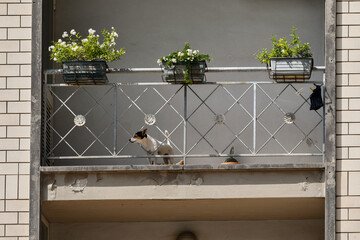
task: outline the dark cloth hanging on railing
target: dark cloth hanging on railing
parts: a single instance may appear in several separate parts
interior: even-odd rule
[[[316,85],[316,88],[310,96],[311,105],[310,106],[310,110],[317,110],[324,106],[323,105],[323,104],[321,92],[321,86]]]

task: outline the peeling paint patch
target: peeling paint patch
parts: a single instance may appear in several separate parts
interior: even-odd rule
[[[50,189],[48,190],[52,191],[56,190],[57,186],[56,184],[56,180],[54,180],[54,181],[51,185]]]
[[[307,182],[302,182],[304,183],[299,183],[300,186],[302,191],[307,191],[309,187],[309,183]]]
[[[157,185],[161,186],[166,185],[180,185],[185,183],[186,180],[188,182],[187,185],[190,181],[190,179],[185,177],[184,176],[183,174],[179,174],[177,173],[173,174],[165,173],[160,173],[160,175],[153,175],[147,178],[143,181],[147,182],[152,185]]]
[[[196,186],[202,185],[202,184],[204,181],[202,177],[198,177],[198,178],[191,179],[191,185],[198,185]]]
[[[161,185],[159,183],[156,179],[150,178],[145,179],[152,185]]]
[[[31,100],[33,103],[37,103],[39,101],[33,96],[31,96]]]
[[[83,192],[87,185],[87,178],[83,179],[76,179],[74,183],[71,185],[72,191],[76,193],[81,192]]]
[[[96,174],[96,182],[100,182],[99,181],[103,180],[103,178],[101,174]]]
[[[56,180],[55,180],[50,184],[48,184],[48,196],[49,200],[51,200],[56,198],[57,189]]]
[[[76,181],[78,179],[84,179],[88,178],[88,174],[86,173],[84,173],[78,174],[69,173],[64,176],[64,184],[68,186],[73,185]]]

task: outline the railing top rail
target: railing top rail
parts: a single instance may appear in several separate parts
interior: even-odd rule
[[[269,68],[265,67],[207,67],[206,73],[207,72],[211,73],[218,72],[267,72]],[[119,73],[117,74],[126,73],[162,73],[162,69],[160,68],[107,68],[107,73],[112,74]],[[47,75],[53,75],[62,74],[63,70],[61,69],[48,69],[43,72]],[[314,66],[312,71],[321,72],[325,72],[325,66]]]
[[[134,82],[128,83],[117,82],[113,83],[107,83],[99,85],[83,85],[86,86],[138,86],[156,86],[175,85],[183,85],[181,84],[176,84],[165,82]],[[206,82],[194,84],[195,85],[232,85],[253,84],[280,84],[270,80],[268,81],[245,81],[239,82],[241,81],[225,82]],[[64,83],[47,83],[46,86],[51,87],[71,87],[78,86],[80,85],[75,85]],[[298,82],[284,83],[287,84],[313,84],[320,85],[324,83],[320,81],[318,81],[306,80],[305,82]],[[189,85],[192,86],[194,85]]]

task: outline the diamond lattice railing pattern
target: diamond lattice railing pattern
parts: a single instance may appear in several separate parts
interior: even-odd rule
[[[67,86],[47,85],[44,103],[53,107],[43,115],[44,131],[44,161],[67,159],[120,159],[125,164],[145,164],[147,155],[137,144],[131,144],[128,140],[137,131],[147,128],[148,134],[164,143],[168,140],[174,149],[176,159],[187,158],[226,158],[232,146],[236,149],[234,156],[240,157],[275,156],[323,156],[323,110],[309,111],[310,95],[309,84],[273,84],[252,82],[254,83],[225,83],[186,85],[160,84],[149,83],[137,85],[115,83],[99,86]],[[166,129],[169,133],[169,139],[165,134]]]

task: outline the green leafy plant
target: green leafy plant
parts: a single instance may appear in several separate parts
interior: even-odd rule
[[[184,75],[185,83],[189,84],[193,83],[190,77],[191,64],[196,63],[203,60],[207,61],[211,61],[210,56],[206,54],[201,54],[200,55],[199,50],[192,50],[189,43],[185,43],[185,48],[181,51],[175,51],[167,56],[162,57],[156,61],[161,66],[165,65],[169,67],[169,68],[173,68],[175,64],[185,64],[186,66],[186,70]]]
[[[96,31],[91,28],[88,31],[89,35],[85,38],[82,38],[80,34],[73,29],[68,34],[66,31],[62,34],[62,38],[55,42],[49,48],[50,55],[50,59],[60,63],[66,61],[72,61],[76,60],[85,61],[104,61],[109,62],[118,60],[125,52],[122,47],[119,51],[115,49],[116,43],[115,41],[118,35],[113,27],[111,31],[105,30],[102,31],[103,43],[100,43],[99,40],[100,36],[95,34]]]
[[[309,43],[301,43],[299,37],[296,33],[296,28],[293,27],[291,36],[293,40],[289,43],[286,38],[287,37],[280,38],[277,40],[274,36],[272,39],[272,43],[273,47],[270,51],[270,52],[265,48],[264,48],[255,55],[257,59],[258,59],[260,63],[269,64],[270,60],[270,58],[277,57],[290,57],[299,58],[312,57],[312,53],[310,52],[310,48],[311,48]]]
[[[235,158],[231,156],[232,157],[227,158],[224,162],[224,163],[233,162],[238,163],[238,162]],[[232,146],[230,150],[230,154],[234,154],[234,147]]]

